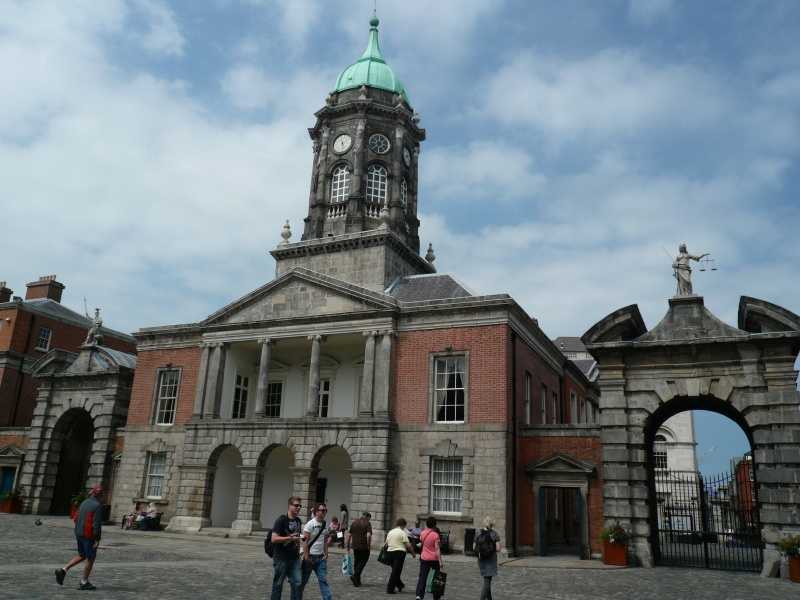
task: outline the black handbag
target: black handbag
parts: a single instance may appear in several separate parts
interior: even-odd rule
[[[391,560],[388,549],[388,545],[384,545],[381,550],[378,556],[377,560],[382,564],[389,566],[391,565]]]

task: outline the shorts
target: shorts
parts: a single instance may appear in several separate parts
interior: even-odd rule
[[[96,558],[97,550],[94,546],[95,540],[80,536],[76,536],[77,542],[77,548],[79,556],[86,559],[91,559]]]

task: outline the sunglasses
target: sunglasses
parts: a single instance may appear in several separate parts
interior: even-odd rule
[[[302,508],[302,505],[300,504],[292,504],[290,505],[296,508]]]
[[[326,509],[318,509],[317,513],[318,512],[321,512],[326,513],[329,511]]]

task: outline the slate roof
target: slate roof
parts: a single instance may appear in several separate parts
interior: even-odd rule
[[[70,309],[55,300],[44,298],[34,299],[24,300],[20,302],[10,302],[0,304],[1,308],[20,308],[74,324],[87,329],[88,330],[92,325],[92,321],[85,316]],[[110,335],[116,338],[135,343],[135,338],[128,334],[104,327],[101,327],[101,332],[105,335]]]
[[[450,274],[441,274],[437,273],[402,277],[396,279],[384,293],[402,302],[412,302],[469,297],[476,295],[454,276]]]
[[[559,337],[554,340],[555,345],[563,352],[585,352],[587,351],[585,346],[579,337],[568,337]]]
[[[594,382],[599,372],[597,366],[597,362],[593,359],[572,359],[572,362],[577,366],[590,382]]]

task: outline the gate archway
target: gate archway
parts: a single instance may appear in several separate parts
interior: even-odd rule
[[[656,499],[649,488],[648,458],[657,428],[668,416],[689,409],[705,409],[721,413],[739,423],[750,439],[754,466],[760,476],[754,483],[764,545],[762,574],[771,576],[777,573],[781,559],[776,542],[787,534],[800,531],[791,510],[800,499],[795,482],[800,480],[800,454],[796,449],[796,440],[800,439],[800,394],[795,387],[798,373],[794,367],[800,348],[800,316],[766,301],[742,296],[739,306],[738,329],[721,322],[705,308],[702,296],[687,295],[670,298],[667,316],[649,332],[635,304],[604,317],[581,338],[598,363],[599,372],[604,499],[604,515],[609,523],[618,520],[631,526],[633,538],[628,551],[640,566],[654,566],[654,533],[651,528]]]
[[[761,530],[758,511],[752,499],[752,491],[755,487],[755,471],[752,461],[752,431],[741,414],[732,412],[731,406],[712,397],[676,398],[666,403],[654,412],[647,421],[644,429],[648,460],[649,507],[650,511],[650,541],[655,565],[694,567],[725,570],[760,571],[763,564]],[[699,409],[711,411],[729,418],[740,427],[748,440],[750,449],[741,462],[748,461],[746,479],[737,469],[704,477],[695,460],[693,466],[667,464],[656,455],[657,440],[663,424],[676,415]]]
[[[54,431],[54,441],[59,442],[61,447],[58,456],[58,464],[50,507],[50,515],[69,515],[72,497],[79,492],[85,491],[89,465],[90,452],[94,439],[94,428],[93,421],[89,413],[81,409],[71,409],[64,415]]]

